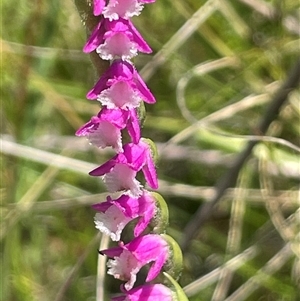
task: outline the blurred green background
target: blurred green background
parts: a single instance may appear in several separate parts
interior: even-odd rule
[[[99,179],[87,176],[88,171],[111,157],[112,153],[92,148],[85,139],[74,136],[75,131],[100,109],[97,102],[86,101],[85,95],[95,82],[95,72],[88,56],[81,51],[86,39],[86,33],[72,0],[59,1],[31,0],[12,1],[2,0],[1,5],[2,22],[1,43],[1,201],[1,301],[28,301],[95,300],[98,242],[93,222],[94,213],[90,205],[104,200],[106,190]],[[266,107],[299,56],[299,0],[250,1],[240,0],[205,1],[201,0],[157,0],[155,4],[147,5],[140,16],[133,18],[133,22],[153,49],[153,55],[140,55],[133,60],[158,100],[154,106],[146,106],[147,115],[142,134],[157,143],[160,155],[158,174],[161,181],[159,191],[168,202],[170,213],[169,234],[180,242],[184,228],[200,205],[212,198],[214,185],[246,143],[248,135],[255,135],[257,126]],[[291,92],[280,113],[270,127],[267,135],[283,139],[276,142],[267,139],[255,147],[253,154],[241,170],[236,187],[231,189],[215,209],[213,216],[201,229],[184,255],[184,266],[180,283],[184,286],[191,301],[243,300],[294,301],[299,300],[300,267],[299,258],[299,179],[300,169],[299,160],[300,104],[299,89]],[[223,269],[226,281],[217,276],[210,282],[205,282],[209,274],[229,260],[239,264],[229,274]],[[105,300],[118,291],[118,284],[108,276],[105,282]],[[200,127],[191,127],[190,135],[183,135],[183,130],[213,113]],[[191,18],[204,4],[206,8]],[[194,20],[199,23],[193,28]]]

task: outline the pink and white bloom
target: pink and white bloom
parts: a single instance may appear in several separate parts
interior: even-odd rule
[[[138,16],[142,10],[143,8],[143,4],[148,3],[152,3],[156,1],[154,0],[109,0],[108,4],[106,6],[103,11],[103,14],[105,18],[109,18],[111,20],[117,20],[118,18],[122,18],[127,19],[134,16]]]
[[[158,276],[163,266],[166,262],[169,256],[169,247],[166,241],[160,235],[154,234],[147,235],[135,238],[125,245],[121,242],[118,247],[100,251],[100,253],[114,259],[110,259],[107,264],[109,269],[108,274],[112,275],[117,279],[126,281],[124,287],[127,291],[132,289],[136,280],[136,276],[140,269],[147,264],[152,263],[146,278],[146,282],[151,281]]]
[[[155,103],[155,98],[146,85],[132,64],[128,61],[116,60],[112,64],[95,85],[87,94],[87,98],[92,100],[97,99],[103,105],[110,109],[118,108],[127,109],[137,108],[142,100],[150,104]]]
[[[118,20],[110,21],[107,19],[102,19],[99,23],[95,28],[84,47],[83,51],[87,53],[91,52],[95,50],[103,60],[111,60],[119,58],[124,59],[122,60],[130,59],[136,55],[138,51],[145,53],[151,53],[152,51],[149,46],[134,26],[131,21],[119,18]]]
[[[108,188],[109,192],[124,191],[124,194],[127,194],[133,197],[137,197],[142,194],[141,185],[135,178],[138,171],[142,170],[145,178],[150,187],[154,189],[158,189],[158,183],[157,176],[150,148],[148,144],[140,140],[138,144],[130,143],[124,145],[123,148],[124,152],[116,155],[111,159],[102,165],[88,173],[93,176],[104,176],[103,179]]]
[[[133,143],[138,143],[140,136],[140,128],[138,118],[135,109],[128,110],[116,109],[110,109],[103,107],[97,116],[93,116],[90,121],[77,130],[76,135],[79,136],[85,136],[89,139],[90,143],[100,148],[104,148],[110,146],[118,152],[123,152],[122,144],[121,129],[127,128],[129,134],[131,138]]]
[[[175,299],[176,298],[173,299],[174,294],[171,289],[161,284],[146,284],[141,286],[140,286],[127,291],[121,286],[121,289],[124,294],[123,296],[114,297],[110,300],[115,301],[171,301]]]
[[[98,211],[94,219],[97,230],[98,229],[105,234],[110,236],[113,241],[119,241],[122,231],[126,225],[128,223],[134,219],[139,218],[137,223],[134,229],[134,236],[136,237],[140,235],[146,228],[149,224],[151,220],[154,216],[156,212],[155,200],[150,193],[144,190],[142,195],[138,198],[133,198],[127,195],[123,195],[114,201],[111,197],[107,197],[107,201],[91,206]]]

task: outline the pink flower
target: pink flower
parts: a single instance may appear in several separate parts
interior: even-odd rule
[[[116,60],[102,76],[92,89],[87,93],[87,98],[92,100],[96,99],[106,106],[110,109],[116,108],[129,109],[138,107],[142,100],[150,104],[156,102],[154,97],[134,67],[130,62],[120,60]]]
[[[119,241],[121,233],[124,228],[126,224],[134,219],[140,217],[134,229],[134,236],[136,237],[140,235],[146,228],[155,214],[156,210],[155,200],[150,193],[144,190],[142,196],[138,198],[134,198],[124,195],[115,200],[114,201],[111,197],[107,197],[107,202],[103,202],[92,206],[95,210],[99,211],[95,217],[95,224],[97,229],[106,234],[110,236],[113,241]]]
[[[106,265],[109,267],[108,274],[112,275],[117,279],[126,281],[124,286],[127,291],[132,288],[136,280],[136,276],[140,269],[147,264],[152,263],[145,281],[148,282],[157,277],[169,256],[169,248],[167,243],[160,235],[154,234],[150,234],[136,238],[135,238],[130,242],[124,245],[122,242],[118,247],[100,251],[100,254],[104,254],[111,258]]]
[[[103,14],[105,18],[109,18],[111,20],[117,20],[118,18],[122,18],[127,19],[134,16],[138,16],[142,10],[143,8],[143,4],[146,3],[152,3],[156,1],[154,0],[110,0],[107,6],[103,9]]]
[[[110,300],[115,301],[170,301],[174,300],[173,297],[173,292],[167,287],[161,284],[146,284],[141,286],[140,286],[127,291],[121,286],[121,290],[122,290],[124,294],[123,296],[115,297]]]
[[[112,146],[117,152],[123,152],[122,144],[121,131],[123,129],[126,127],[131,138],[134,143],[138,143],[140,136],[140,128],[138,118],[135,109],[128,110],[116,109],[108,109],[105,107],[103,107],[97,116],[93,116],[90,121],[77,130],[76,135],[79,136],[87,136],[91,143],[92,144],[100,148],[104,148],[108,146]]]
[[[140,183],[135,178],[138,171],[142,170],[146,180],[150,187],[154,189],[158,189],[158,184],[156,172],[150,148],[148,144],[140,140],[139,144],[129,143],[124,145],[123,148],[124,152],[116,155],[111,159],[102,165],[88,173],[93,176],[104,176],[104,181],[108,188],[109,192],[113,192],[125,190],[125,194],[135,197],[140,196],[142,192]]]
[[[118,58],[124,59],[129,59],[137,55],[138,51],[146,53],[151,53],[152,51],[146,42],[139,33],[130,20],[127,20],[119,18],[118,20],[114,21],[110,21],[107,19],[102,19],[96,27],[82,50],[87,53],[95,50],[103,60],[112,60]]]

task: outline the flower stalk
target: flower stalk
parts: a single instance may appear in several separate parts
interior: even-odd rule
[[[143,109],[144,103],[153,104],[157,101],[130,60],[140,52],[151,53],[151,49],[133,24],[131,18],[140,14],[146,4],[155,2],[155,0],[75,0],[78,9],[83,21],[87,28],[89,38],[83,48],[84,53],[92,53],[92,60],[100,77],[94,86],[87,94],[87,99],[100,102],[100,111],[94,116],[76,132],[76,136],[84,136],[88,138],[91,144],[101,149],[110,147],[115,151],[115,155],[109,160],[90,172],[91,176],[101,177],[110,193],[105,201],[92,206],[96,213],[94,220],[96,228],[119,244],[115,247],[99,251],[100,254],[108,256],[108,274],[124,282],[120,288],[120,294],[112,298],[113,301],[132,300],[164,300],[171,301],[187,300],[182,290],[176,281],[180,275],[182,260],[181,250],[177,244],[172,238],[165,234],[168,221],[168,211],[167,206],[162,196],[148,189],[158,189],[158,182],[155,164],[157,155],[155,146],[152,141],[141,136],[141,130],[143,118],[140,113]],[[148,269],[144,285],[136,286],[136,280],[138,274],[143,266]],[[130,241],[124,241],[122,234],[128,223],[134,224]],[[125,142],[122,135],[127,131],[129,140]],[[143,180],[136,180],[139,174],[143,175]]]

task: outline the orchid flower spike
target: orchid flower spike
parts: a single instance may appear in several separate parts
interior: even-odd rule
[[[94,16],[100,16],[98,23],[89,37],[83,49],[84,53],[96,52],[102,60],[110,60],[110,65],[91,90],[86,95],[87,99],[100,101],[101,110],[86,123],[77,130],[76,135],[88,137],[90,143],[100,148],[112,147],[116,153],[112,158],[89,173],[92,176],[101,176],[110,193],[120,192],[117,197],[108,196],[105,201],[92,206],[97,212],[94,219],[95,226],[98,230],[107,235],[114,241],[118,242],[118,246],[98,252],[109,257],[107,264],[109,274],[125,282],[121,286],[121,295],[111,298],[112,301],[164,301],[187,300],[177,293],[182,290],[173,278],[178,276],[181,270],[182,254],[174,240],[164,233],[168,222],[168,210],[164,199],[156,193],[147,191],[144,187],[136,178],[138,173],[142,172],[146,183],[153,189],[158,189],[158,181],[155,166],[157,153],[155,145],[151,140],[141,137],[141,125],[143,121],[143,114],[144,102],[151,104],[157,102],[130,60],[139,52],[146,53],[152,53],[151,49],[129,18],[140,14],[145,4],[152,3],[156,0],[90,0],[85,3],[92,7]],[[148,270],[144,285],[135,287],[137,275],[144,266]],[[127,224],[132,222],[133,229],[133,240],[126,242],[121,241],[128,235],[122,235],[123,231]],[[172,285],[172,289],[162,284],[152,282],[161,280],[155,278],[161,273],[164,267],[163,273]],[[128,133],[129,143],[122,141],[125,128]],[[87,7],[89,14],[91,8]]]

